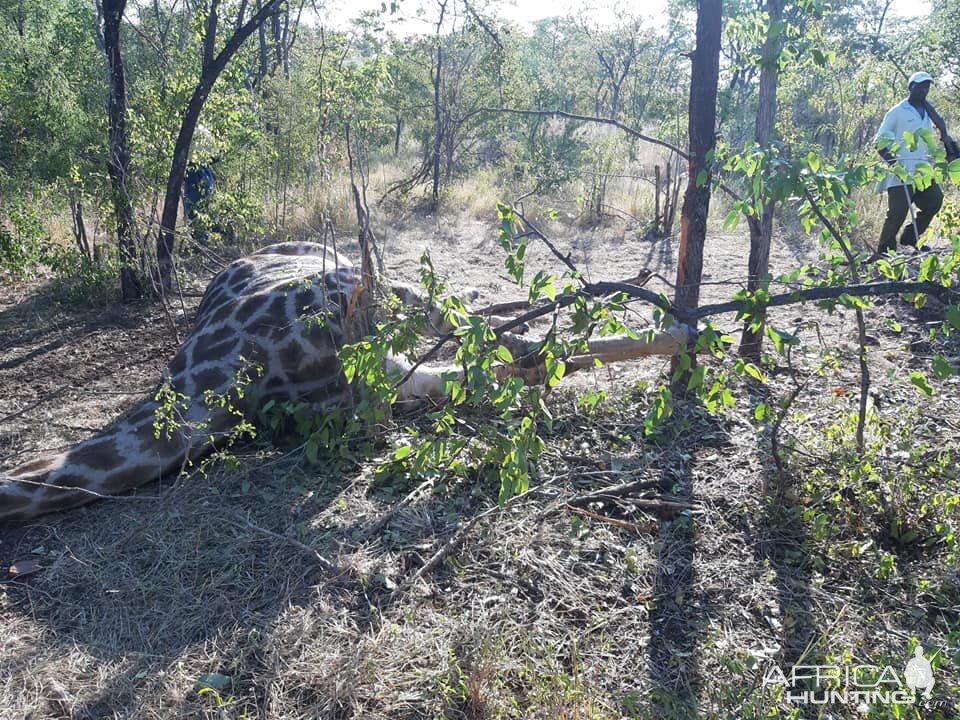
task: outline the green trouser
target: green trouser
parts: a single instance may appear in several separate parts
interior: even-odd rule
[[[916,247],[919,236],[922,236],[941,207],[943,200],[943,194],[936,182],[920,192],[914,192],[913,185],[900,185],[887,188],[888,208],[881,234],[878,250],[881,254],[896,248],[896,236],[908,215],[911,201],[917,206],[916,221],[916,234],[912,222],[904,229],[900,239],[900,245]]]

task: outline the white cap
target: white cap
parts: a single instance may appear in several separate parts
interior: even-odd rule
[[[932,83],[932,77],[928,73],[923,71],[913,73],[908,80],[908,88],[915,84],[923,83],[928,81]]]

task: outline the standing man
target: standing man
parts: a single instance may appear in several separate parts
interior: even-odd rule
[[[214,190],[215,184],[215,175],[212,169],[206,164],[201,165],[191,164],[188,168],[183,187],[183,202],[185,213],[190,224],[194,240],[203,245],[208,245],[208,236],[209,218],[207,217],[208,201]]]
[[[932,81],[931,76],[925,72],[915,72],[908,80],[909,95],[907,99],[890,109],[885,116],[874,141],[880,155],[891,166],[900,163],[910,176],[906,182],[890,171],[876,187],[878,192],[887,191],[888,208],[879,243],[878,255],[896,249],[896,237],[910,210],[911,202],[917,206],[916,222],[911,221],[900,236],[900,245],[915,247],[942,205],[943,193],[934,180],[923,190],[916,191],[911,180],[918,165],[924,163],[929,165],[934,148],[932,131],[933,123],[937,125],[949,155],[957,147],[948,134],[943,120],[926,100]],[[912,133],[915,139],[908,143],[904,133]]]

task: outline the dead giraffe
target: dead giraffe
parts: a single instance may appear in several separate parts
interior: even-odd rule
[[[212,438],[230,431],[239,421],[235,410],[250,419],[259,405],[273,398],[303,401],[329,408],[348,404],[353,398],[336,355],[344,343],[344,319],[361,278],[351,262],[316,243],[292,242],[268,246],[231,264],[211,281],[199,306],[193,330],[168,366],[165,383],[184,400],[175,425],[158,433],[154,424],[161,404],[153,395],[104,430],[60,454],[31,461],[0,473],[0,523],[21,521],[127,491],[175,472],[211,449]],[[652,354],[673,354],[687,339],[684,329],[661,335],[651,343],[628,342],[626,353],[622,340],[600,341],[582,361],[584,367],[592,365],[594,358],[609,360]],[[398,400],[444,396],[441,375],[452,368],[420,367],[398,389]],[[230,407],[205,401],[208,395],[224,396],[237,382],[238,373],[255,365],[263,372],[247,374],[247,392]],[[388,357],[388,369],[404,370],[403,361]],[[411,289],[398,285],[397,294],[409,302]]]
[[[180,469],[186,459],[196,459],[210,448],[209,438],[229,431],[239,419],[230,409],[203,400],[208,393],[225,395],[246,367],[263,367],[262,375],[247,372],[251,393],[236,404],[245,417],[253,414],[252,397],[262,402],[269,398],[296,399],[332,407],[348,400],[349,392],[336,355],[344,340],[342,318],[359,282],[359,274],[350,262],[315,243],[286,243],[269,246],[234,262],[212,280],[199,306],[193,330],[168,366],[165,382],[179,395],[190,399],[177,413],[179,426],[157,436],[154,424],[160,403],[152,396],[100,433],[60,454],[26,463],[0,474],[0,522],[22,520],[55,510],[65,509],[129,490]],[[421,373],[418,386],[400,389],[425,394]],[[315,322],[303,322],[304,317],[317,318]]]

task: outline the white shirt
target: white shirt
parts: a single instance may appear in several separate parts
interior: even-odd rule
[[[919,163],[930,163],[933,150],[919,133],[925,129],[932,142],[932,123],[929,115],[926,111],[922,112],[910,104],[908,100],[904,100],[887,112],[874,139],[875,147],[889,146],[897,159],[912,176]],[[906,184],[893,173],[888,173],[885,178],[876,185],[876,192],[882,192],[891,187]],[[914,133],[917,140],[915,148],[911,150],[904,138],[904,132]]]

